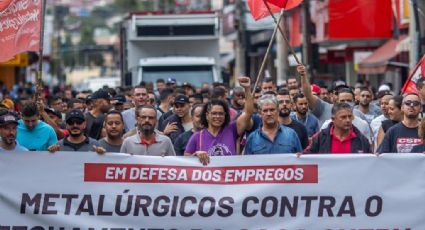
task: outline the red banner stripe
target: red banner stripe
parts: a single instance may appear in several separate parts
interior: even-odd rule
[[[220,167],[189,167],[165,165],[126,164],[112,164],[86,163],[84,169],[84,182],[109,182],[132,183],[166,183],[189,184],[225,184],[229,185],[234,184],[285,184],[283,183],[293,184],[318,183],[318,165],[284,165],[262,166],[242,166]]]

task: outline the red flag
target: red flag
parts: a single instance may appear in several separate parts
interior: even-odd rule
[[[288,2],[288,0],[265,0],[270,4],[272,4],[281,8],[285,8]]]
[[[42,16],[42,0],[35,0],[31,1],[23,0],[0,0],[0,45],[1,49],[0,56],[0,62],[4,62],[10,60],[17,54],[28,51],[38,51],[40,48],[40,32]]]
[[[270,14],[264,2],[264,0],[248,0],[248,5],[253,16],[255,20],[258,20],[265,17],[270,16]],[[273,14],[278,12],[282,9],[288,10],[294,8],[299,5],[302,1],[303,0],[266,0]]]
[[[409,93],[417,93],[416,83],[418,79],[423,78],[425,77],[425,54],[418,63],[413,71],[410,75],[408,79],[403,86],[401,91],[406,94]]]

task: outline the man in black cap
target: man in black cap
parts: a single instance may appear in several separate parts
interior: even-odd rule
[[[17,130],[18,120],[15,114],[9,111],[5,110],[1,110],[0,113],[0,138],[1,136],[0,143],[0,152],[5,151],[28,151],[28,149],[20,145],[16,142],[16,138]]]
[[[107,151],[101,147],[98,141],[86,136],[84,132],[86,125],[86,121],[84,115],[81,110],[75,109],[69,111],[66,115],[66,128],[69,132],[69,136],[61,140],[56,144],[49,147],[48,151],[52,152],[61,151],[82,151],[80,152],[89,151],[94,151],[98,153],[103,153]]]
[[[164,129],[160,130],[172,140],[172,142],[183,132],[191,130],[193,127],[193,125],[190,113],[190,106],[189,99],[186,95],[180,94],[175,97],[173,110],[173,114],[164,121],[163,125]]]
[[[110,100],[112,99],[111,95],[105,90],[101,89],[91,94],[91,99],[93,104],[93,108],[85,114],[85,118],[87,122],[86,131],[88,136],[97,140],[101,138],[101,133],[104,121],[105,115],[111,108]]]
[[[120,111],[118,112],[123,112],[124,110],[124,104],[126,101],[125,95],[116,95],[113,99],[112,104],[114,108],[113,110]]]

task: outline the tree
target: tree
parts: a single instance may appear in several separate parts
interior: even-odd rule
[[[89,25],[84,25],[81,27],[80,31],[81,35],[81,39],[79,45],[79,50],[80,60],[84,60],[84,65],[89,66],[90,64],[101,65],[102,65],[104,61],[101,53],[95,51],[95,48],[96,44],[94,40],[93,35],[94,28]]]
[[[77,64],[76,56],[77,52],[74,50],[70,34],[66,34],[65,37],[65,43],[63,44],[61,48],[62,54],[62,59],[64,66],[68,66],[73,67]]]
[[[115,0],[113,4],[114,8],[118,10],[118,11],[122,13],[126,13],[131,11],[135,11],[142,10],[141,7],[142,3],[138,0],[124,0],[126,1],[119,0]]]

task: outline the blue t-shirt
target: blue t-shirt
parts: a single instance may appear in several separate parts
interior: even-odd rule
[[[10,150],[5,150],[4,148],[0,147],[0,152],[17,152],[28,151],[28,149],[22,146],[17,143],[16,144],[16,145],[14,149]]]
[[[291,118],[292,119],[297,121],[304,125],[306,127],[309,138],[310,137],[312,136],[320,130],[319,123],[319,121],[316,116],[311,113],[307,113],[306,117],[304,118],[298,118],[296,114],[296,112],[292,112],[290,116]]]
[[[296,133],[293,129],[280,125],[275,137],[273,141],[269,139],[266,135],[262,133],[261,128],[256,130],[248,137],[246,146],[245,147],[245,155],[258,154],[266,154],[289,153],[293,153],[302,152],[302,149],[300,141]]]
[[[20,121],[19,119],[17,129],[17,139],[18,143],[31,151],[47,151],[48,147],[52,145],[57,143],[58,139],[56,134],[53,128],[49,125],[42,121],[38,121],[40,122],[31,130],[27,129],[27,128],[21,119]]]

